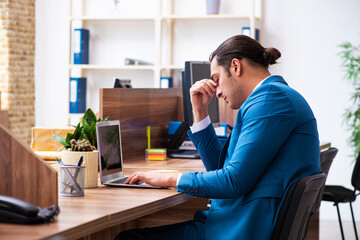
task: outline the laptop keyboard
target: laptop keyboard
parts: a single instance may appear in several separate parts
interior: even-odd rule
[[[124,184],[124,183],[127,179],[129,177],[124,177],[124,178],[114,181],[111,183],[123,184]],[[139,181],[135,183],[132,184],[136,185],[140,185],[144,183],[143,181]]]

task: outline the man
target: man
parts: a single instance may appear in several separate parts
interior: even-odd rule
[[[132,231],[139,239],[270,239],[282,201],[291,183],[302,177],[320,173],[319,143],[316,120],[310,108],[304,98],[287,84],[281,76],[272,76],[268,70],[268,66],[275,63],[280,56],[280,52],[273,48],[265,49],[256,41],[241,34],[230,38],[220,45],[210,56],[211,68],[211,79],[206,79],[196,82],[190,90],[191,100],[193,108],[194,122],[189,135],[200,154],[207,172],[188,172],[180,175],[149,172],[138,172],[131,175],[127,182],[132,183],[142,180],[150,184],[165,187],[176,187],[178,192],[212,199],[210,210],[198,212],[193,221],[170,226]],[[208,116],[207,107],[216,90],[217,98],[221,98],[233,109],[239,109],[235,125],[229,138],[224,147],[219,142]]]

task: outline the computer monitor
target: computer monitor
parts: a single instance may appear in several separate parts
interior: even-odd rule
[[[211,78],[210,63],[206,61],[185,61],[185,68],[182,74],[183,82],[182,80],[183,94],[184,114],[184,118],[191,127],[193,124],[193,117],[192,108],[189,91],[192,85],[197,81],[207,78]],[[208,107],[208,111],[210,118],[213,123],[220,123],[219,114],[219,107],[218,100],[215,95],[211,100]]]

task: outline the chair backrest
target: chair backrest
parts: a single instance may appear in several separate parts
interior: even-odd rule
[[[360,190],[360,152],[357,157],[355,165],[353,170],[351,182],[355,189]]]
[[[324,172],[327,176],[331,165],[333,161],[333,160],[337,154],[338,153],[338,149],[333,147],[330,147],[330,148],[324,151],[320,152],[320,160],[322,171],[323,172]]]
[[[280,209],[278,217],[272,236],[272,240],[282,240],[293,239],[291,240],[305,239],[307,227],[310,216],[313,206],[321,188],[325,183],[326,177],[326,173],[320,173],[315,175],[304,177],[298,180],[292,184],[286,195],[282,205]]]
[[[338,149],[333,147],[330,147],[330,148],[324,151],[320,152],[320,162],[322,170],[322,172],[328,175],[329,170],[332,163],[334,159],[338,152]],[[312,211],[312,214],[316,212],[320,208],[322,197],[325,188],[325,184],[321,189],[317,198],[315,202],[314,207]]]

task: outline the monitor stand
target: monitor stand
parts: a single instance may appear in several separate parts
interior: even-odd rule
[[[171,158],[185,158],[200,159],[200,156],[197,150],[191,150],[179,149],[179,147],[186,138],[187,136],[187,131],[190,129],[186,121],[182,121],[181,125],[178,128],[172,137],[169,141],[167,149],[167,156]]]
[[[180,149],[175,150],[171,150],[167,149],[168,157],[173,158],[183,158],[196,159],[200,159],[200,156],[197,150],[178,150]]]

